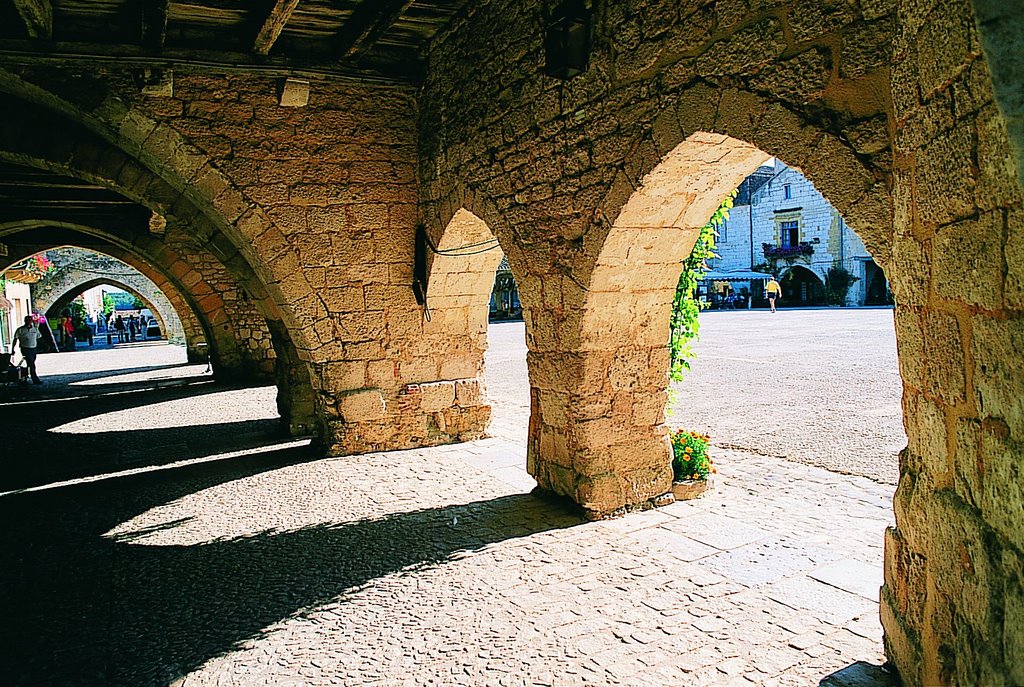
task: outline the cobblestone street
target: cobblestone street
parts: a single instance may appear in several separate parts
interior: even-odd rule
[[[886,374],[897,383],[889,311],[808,311],[779,313],[708,313],[700,357],[679,399],[693,426],[712,431],[719,445],[717,489],[701,499],[605,522],[587,523],[565,505],[529,496],[533,483],[524,470],[527,405],[522,323],[494,324],[487,371],[494,408],[493,437],[466,445],[316,460],[305,442],[279,438],[272,389],[236,389],[213,384],[202,368],[179,363],[180,348],[151,346],[40,357],[45,383],[0,406],[9,436],[0,507],[3,529],[5,684],[18,685],[517,685],[886,685],[878,613],[883,528],[891,521],[891,460],[900,440],[887,413],[899,412],[899,390],[862,381]],[[802,376],[806,368],[821,370],[824,389]],[[764,365],[764,356],[793,361],[793,367]],[[131,382],[133,393],[108,394],[118,382]],[[867,439],[878,459],[862,461]],[[855,431],[865,421],[880,438]],[[763,400],[767,389],[790,402]],[[862,475],[839,475],[814,463]]]

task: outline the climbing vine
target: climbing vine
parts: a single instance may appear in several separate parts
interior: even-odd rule
[[[692,343],[699,338],[699,313],[702,308],[702,303],[693,297],[698,282],[707,270],[707,259],[718,257],[714,251],[718,234],[718,227],[727,219],[736,194],[735,189],[724,200],[706,224],[702,228],[691,254],[683,263],[683,268],[676,289],[670,323],[670,350],[671,354],[670,379],[677,382],[682,381],[684,375],[690,368],[690,361],[695,355],[692,349]]]

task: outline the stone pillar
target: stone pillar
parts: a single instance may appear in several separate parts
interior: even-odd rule
[[[525,279],[519,286],[524,303],[542,304],[525,310],[532,403],[528,450],[528,469],[541,487],[576,500],[592,518],[606,516],[631,507],[648,507],[651,500],[669,491],[671,484],[671,451],[664,425],[665,390],[668,359],[664,326],[645,328],[646,318],[632,315],[629,296],[607,304],[609,309],[594,317],[585,317],[585,294],[574,278],[550,273]],[[607,331],[617,329],[618,337],[597,337],[593,329],[603,317]],[[646,329],[655,334],[647,336],[639,332]]]
[[[901,455],[901,476],[895,499],[896,526],[887,532],[881,612],[887,654],[907,686],[1024,684],[1024,469],[1020,466],[1024,448],[1024,253],[1024,202],[1005,125],[994,101],[990,79],[968,3],[904,2],[891,78],[896,123],[894,185],[896,235],[893,250],[892,284],[898,305],[896,320],[908,445]]]

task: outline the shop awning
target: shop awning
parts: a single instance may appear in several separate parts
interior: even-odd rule
[[[729,271],[722,271],[710,270],[701,279],[701,281],[739,281],[766,280],[770,277],[766,273],[745,270]]]

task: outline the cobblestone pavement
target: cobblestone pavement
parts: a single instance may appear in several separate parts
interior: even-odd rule
[[[886,685],[877,613],[883,529],[891,518],[891,487],[867,479],[736,450],[718,449],[719,477],[715,490],[702,499],[605,522],[588,523],[565,504],[531,497],[522,441],[499,437],[448,447],[318,460],[304,443],[273,438],[273,398],[193,381],[187,385],[77,400],[0,405],[6,429],[16,426],[33,440],[37,462],[52,461],[53,427],[84,421],[60,446],[74,455],[52,474],[44,469],[0,497],[0,543],[5,684],[18,685],[477,685]],[[157,414],[131,434],[160,439],[160,449],[106,466],[89,436],[119,437],[124,416],[145,407]],[[224,452],[240,421],[253,423],[239,450]],[[190,429],[176,418],[185,412],[210,424]],[[75,407],[51,418],[51,407]],[[86,404],[111,403],[92,413]],[[19,441],[11,455],[27,450]]]

